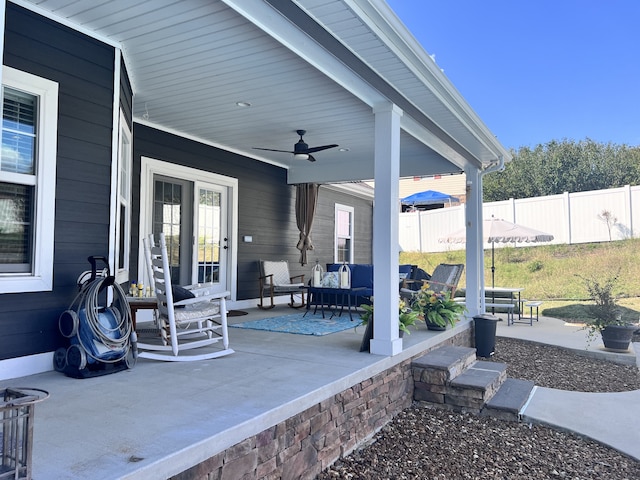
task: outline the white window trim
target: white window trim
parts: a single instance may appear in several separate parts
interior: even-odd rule
[[[27,274],[0,274],[0,293],[14,293],[44,291],[53,291],[53,276],[56,174],[57,147],[58,95],[58,83],[5,66],[3,66],[1,84],[39,96],[37,151],[38,157],[36,164],[35,223],[34,234],[33,271]],[[0,171],[0,181],[4,174]]]
[[[338,262],[338,224],[337,219],[339,211],[345,211],[350,213],[351,222],[350,223],[350,232],[351,248],[349,253],[350,257],[347,263],[354,263],[354,251],[355,247],[354,232],[354,226],[355,220],[354,207],[340,204],[336,203],[334,213],[334,262]]]
[[[118,169],[116,218],[115,222],[117,235],[115,242],[115,253],[114,264],[116,268],[116,282],[121,284],[129,281],[129,260],[131,248],[131,207],[132,185],[133,141],[131,129],[126,121],[123,111],[120,114],[120,121],[118,143]],[[122,192],[123,159],[122,156],[124,138],[128,139],[128,168],[127,172],[129,176],[127,183],[128,191]],[[125,269],[118,266],[120,253],[120,236],[124,235],[124,247]],[[120,231],[120,225],[121,205],[125,204],[125,208],[124,231]]]

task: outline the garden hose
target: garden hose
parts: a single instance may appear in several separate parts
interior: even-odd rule
[[[92,349],[83,343],[82,335],[77,335],[77,339],[87,355],[99,362],[115,363],[125,359],[131,350],[134,360],[137,356],[137,350],[136,345],[137,337],[132,327],[131,313],[124,290],[117,283],[113,282],[113,277],[104,277],[95,279],[79,292],[78,312],[84,308],[86,319],[86,324],[91,330],[93,341],[100,343],[112,351],[123,351],[118,358],[102,358],[91,353]],[[99,305],[99,295],[103,288],[112,285],[114,297],[112,307],[104,308]],[[108,311],[113,315],[116,321],[114,326],[108,325],[100,321],[100,314]]]

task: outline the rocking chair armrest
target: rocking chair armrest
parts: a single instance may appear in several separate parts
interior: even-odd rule
[[[184,286],[184,288],[188,290],[193,293],[196,297],[200,297],[212,294],[210,292],[217,286],[213,283],[209,282],[207,283],[201,283]]]
[[[266,287],[270,287],[273,288],[273,274],[268,274],[266,275],[262,275],[258,277],[260,290],[261,290]]]
[[[192,298],[185,299],[178,302],[174,302],[174,306],[179,306],[207,302],[214,300],[218,300],[224,298],[230,297],[230,292],[225,291],[221,292]]]
[[[409,287],[409,285],[418,284],[418,283],[421,284],[425,281],[421,280],[418,280],[406,278],[404,279],[402,279],[402,283],[401,288],[403,288],[405,289]]]
[[[304,274],[300,274],[302,275],[297,275],[290,277],[290,282],[293,283],[304,283]],[[301,279],[297,282],[294,282],[294,278],[295,280],[296,278],[300,278]]]
[[[448,292],[450,295],[452,299],[457,289],[457,285],[440,282],[429,280],[422,280],[423,285],[424,284],[433,285],[433,284],[448,287]]]

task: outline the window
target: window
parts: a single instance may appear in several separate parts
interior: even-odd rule
[[[2,145],[0,153],[0,293],[11,293],[52,290],[56,168],[56,150],[58,87],[57,83],[4,66],[2,73]]]
[[[353,263],[354,256],[353,247],[353,227],[354,211],[353,207],[335,204],[335,241],[334,262],[339,263],[345,262],[348,263]]]
[[[121,283],[129,281],[129,264],[131,237],[131,210],[130,206],[131,198],[132,153],[131,130],[121,111],[120,120],[119,151],[118,168],[118,175],[119,175],[117,223],[119,227],[117,232],[118,238],[116,243],[118,251],[117,251],[116,282]]]

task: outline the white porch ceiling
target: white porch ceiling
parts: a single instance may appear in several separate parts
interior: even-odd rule
[[[508,154],[382,0],[83,0],[15,0],[19,3],[122,48],[123,56],[134,87],[134,120],[289,169],[289,182],[309,181],[332,182],[373,178],[373,106],[391,100],[403,109],[401,144],[401,176],[457,173],[468,165],[480,167]],[[304,140],[311,146],[337,143],[348,152],[336,148],[316,153],[317,163],[295,160],[290,154],[253,150],[258,147],[290,150],[297,140],[296,129],[308,130]],[[251,107],[238,107],[236,102],[249,102]]]

